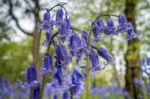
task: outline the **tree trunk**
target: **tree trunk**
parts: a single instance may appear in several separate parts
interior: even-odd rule
[[[125,77],[126,83],[126,89],[131,97],[134,99],[139,99],[139,96],[143,95],[142,94],[142,90],[139,89],[141,88],[136,87],[133,81],[136,78],[140,78],[141,74],[140,67],[140,43],[138,38],[134,38],[136,39],[129,40],[128,43],[127,51],[125,55],[126,67],[126,73]],[[138,1],[139,0],[126,0],[125,9],[125,14],[127,17],[128,21],[130,21],[133,25],[136,30],[135,18],[136,14],[136,9],[135,9],[137,5]]]
[[[33,43],[32,47],[33,45],[32,49],[33,63],[38,63],[36,62],[40,60],[38,60],[39,58],[40,43],[41,33],[41,30],[38,29],[37,25],[39,24],[40,20],[39,13],[40,11],[39,0],[33,2],[35,2],[34,16],[35,22],[35,28],[33,34]],[[36,66],[38,81],[40,77],[39,72],[39,64],[34,65]]]

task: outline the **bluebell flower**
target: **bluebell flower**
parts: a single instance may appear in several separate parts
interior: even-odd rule
[[[98,47],[97,53],[98,51],[98,55],[105,59],[108,63],[112,61],[112,57],[105,48],[101,47],[99,49]]]
[[[61,8],[57,10],[56,15],[56,22],[61,22],[63,19],[64,13],[62,8]]]
[[[102,19],[100,18],[96,20],[96,24],[98,25],[99,31],[101,33],[103,33],[105,29],[105,25]]]
[[[57,23],[52,20],[50,20],[50,14],[48,10],[46,10],[48,11],[44,13],[42,22],[38,25],[38,27],[39,29],[49,33],[50,32],[53,30],[53,26]]]
[[[49,21],[47,21],[43,20],[38,26],[39,29],[46,32],[51,32],[52,31],[55,24],[56,24],[53,20]]]
[[[75,79],[82,80],[86,77],[79,71],[79,70],[76,66],[73,71],[74,78],[75,77],[77,78]]]
[[[33,90],[32,99],[39,99],[40,91],[40,84],[36,84],[38,85],[33,86]]]
[[[99,60],[97,55],[92,48],[91,50],[90,48],[90,53],[89,54],[90,60],[92,64],[92,68],[94,69],[98,69],[100,67]]]
[[[69,95],[67,91],[64,91],[63,94],[62,99],[69,99]]]
[[[60,39],[64,42],[64,41],[68,35],[68,27],[69,29],[67,22],[64,20],[63,20],[59,28],[59,35]]]
[[[54,98],[52,99],[58,99],[58,95],[56,94],[54,94]]]
[[[57,79],[59,85],[62,86],[63,84],[63,77],[62,68],[57,66],[56,71],[54,75],[54,78]],[[60,64],[56,62],[56,65],[58,65]]]
[[[116,31],[117,33],[121,33],[126,32],[127,22],[127,20],[125,16],[119,15],[118,20],[119,25],[118,26]]]
[[[61,44],[59,44],[56,48],[56,58],[60,61],[62,65],[65,64],[69,63],[71,61],[71,57],[67,52],[66,48]]]
[[[13,89],[9,81],[7,81],[9,80],[4,77],[2,75],[0,78],[0,99],[1,99],[11,96],[13,92]]]
[[[85,53],[87,53],[87,49],[88,51],[87,46],[87,42],[85,38],[80,38],[77,34],[73,33],[74,34],[70,37],[68,46],[69,46],[71,54],[74,56],[75,56],[80,59],[81,59],[81,56]]]
[[[85,89],[84,88],[84,83],[78,79],[77,79],[73,77],[72,80],[73,87],[71,88],[73,92],[73,96],[76,98],[79,98],[79,95],[83,93]]]
[[[116,34],[116,30],[113,22],[111,18],[110,17],[107,21],[107,24],[105,28],[105,32],[104,33],[110,36],[112,36]]]
[[[46,21],[50,21],[50,12],[47,10],[44,14],[43,16],[43,20]]]
[[[48,44],[51,39],[52,33],[52,31],[47,32],[45,33],[46,37],[45,42],[44,40],[44,44],[47,48],[48,46]]]
[[[35,82],[33,81],[37,81],[37,77],[36,70],[35,66],[32,64],[28,67],[27,72],[27,82],[30,86],[31,85]]]
[[[97,41],[101,40],[100,35],[101,37],[101,32],[97,23],[96,22],[92,22],[92,29],[94,37],[94,40]]]
[[[80,40],[79,36],[75,33],[72,33],[74,34],[70,37],[69,41],[69,45],[68,45],[70,49],[75,50],[80,47]]]
[[[67,31],[68,29],[68,32],[71,27],[70,18],[66,17],[65,20],[67,24]]]
[[[40,74],[42,74],[42,75],[49,72],[52,72],[52,56],[50,56],[47,52],[44,57],[43,67],[40,69]]]
[[[135,34],[134,29],[131,23],[129,21],[128,24],[126,28],[127,36],[126,35],[125,40],[130,40],[138,37],[140,33],[136,33]]]

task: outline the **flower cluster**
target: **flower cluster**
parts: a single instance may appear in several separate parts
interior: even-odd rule
[[[102,15],[97,18],[96,19],[96,20],[92,22],[92,29],[94,37],[94,40],[97,41],[102,40],[101,35],[104,34],[109,35],[111,37],[114,35],[118,35],[120,33],[126,33],[126,37],[123,39],[128,40],[130,40],[134,38],[137,38],[138,37],[140,33],[139,32],[137,33],[134,32],[134,29],[131,23],[127,21],[126,17],[122,15],[117,16],[113,15],[114,16],[118,18],[118,26],[115,26],[115,25],[111,17],[111,15],[105,15],[109,17],[108,18],[106,22],[106,25],[104,22],[102,18],[103,15]]]
[[[78,96],[83,92],[85,91],[85,83],[84,81],[87,75],[81,71],[89,69],[92,73],[103,70],[113,59],[113,56],[108,52],[106,48],[102,47],[98,48],[96,47],[90,42],[93,35],[94,40],[93,38],[92,40],[93,42],[97,41],[102,40],[101,35],[104,34],[108,35],[111,37],[120,33],[126,32],[127,36],[126,35],[125,39],[128,40],[138,37],[139,34],[135,33],[133,28],[130,22],[127,21],[125,17],[121,15],[117,16],[119,24],[116,28],[111,17],[111,15],[105,15],[109,18],[108,19],[105,25],[102,19],[102,16],[97,17],[95,21],[92,21],[91,32],[88,32],[84,30],[81,31],[72,26],[71,21],[70,23],[70,18],[64,6],[60,2],[60,4],[52,8],[54,8],[60,6],[56,13],[54,20],[51,15],[51,10],[53,9],[47,9],[44,14],[42,22],[40,23],[38,27],[41,31],[45,32],[46,38],[45,42],[44,40],[44,44],[48,49],[52,46],[53,46],[55,50],[55,54],[54,55],[50,55],[48,50],[45,55],[44,58],[43,65],[40,70],[40,72],[42,79],[40,80],[44,80],[44,76],[49,77],[47,76],[51,76],[51,82],[47,83],[46,87],[54,94],[54,99],[57,99],[58,95],[58,93],[62,94],[63,99],[70,99],[67,97],[72,96],[76,97]],[[40,91],[42,91],[40,89],[43,83],[42,82],[44,81],[39,81],[37,80],[37,76],[38,70],[36,70],[35,65],[37,64],[31,64],[28,69],[27,72],[27,82],[33,89],[33,99],[38,99]],[[86,65],[82,66],[81,66],[80,62],[86,63],[86,55],[89,57],[90,61],[90,69],[89,67],[88,69]],[[101,64],[99,60],[99,57],[103,58],[106,62],[106,64]],[[74,63],[75,60],[75,63],[71,71],[68,71],[68,69],[69,65]],[[69,92],[71,92],[70,96]]]

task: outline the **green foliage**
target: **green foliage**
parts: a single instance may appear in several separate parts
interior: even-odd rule
[[[0,76],[5,76],[11,81],[15,81],[19,78],[24,79],[24,74],[26,69],[30,62],[29,60],[31,56],[30,57],[31,53],[31,40],[23,40],[25,41],[17,42],[9,42],[0,44],[0,69],[1,67],[0,72]]]

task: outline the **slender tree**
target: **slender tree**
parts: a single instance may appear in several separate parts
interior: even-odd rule
[[[125,55],[126,67],[126,73],[125,77],[126,81],[126,90],[129,92],[130,96],[134,98],[135,99],[139,99],[138,97],[142,95],[142,91],[139,87],[138,89],[134,83],[134,80],[140,78],[141,74],[140,67],[140,42],[138,38],[134,38],[136,39],[129,40],[128,43],[127,51]],[[126,0],[125,7],[125,14],[127,17],[128,21],[130,21],[133,25],[134,29],[136,29],[135,19],[136,15],[136,7],[138,3],[138,0]]]

